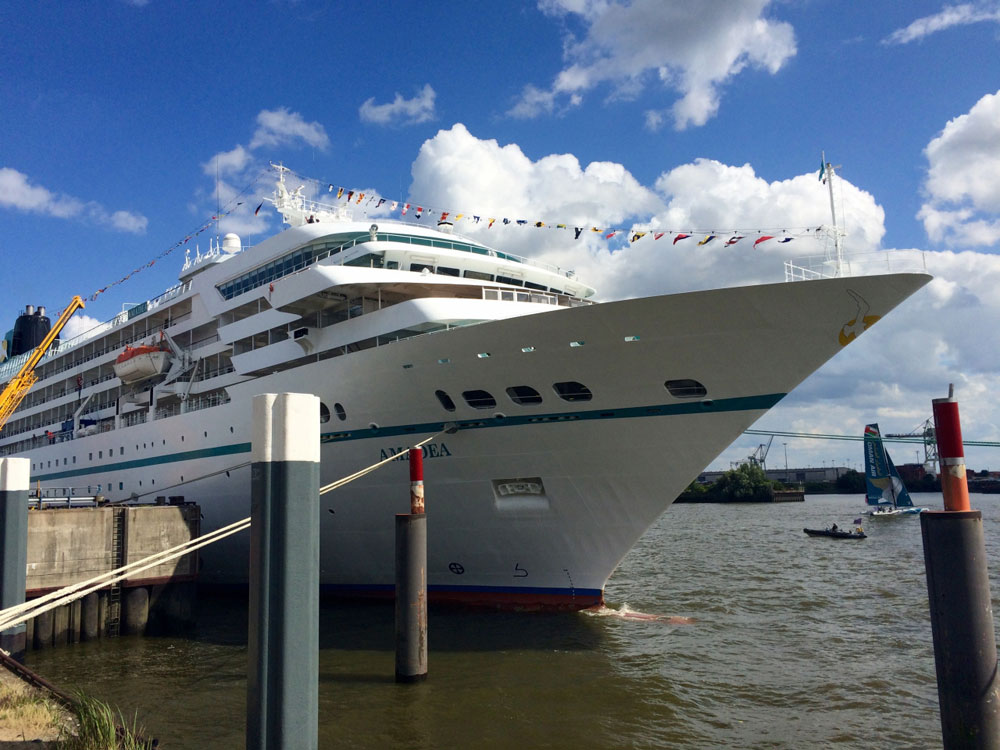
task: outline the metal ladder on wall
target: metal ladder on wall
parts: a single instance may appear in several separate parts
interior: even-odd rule
[[[125,566],[125,508],[113,508],[111,544],[112,570]],[[121,581],[112,584],[109,590],[107,620],[107,637],[117,637],[120,632],[121,610]]]

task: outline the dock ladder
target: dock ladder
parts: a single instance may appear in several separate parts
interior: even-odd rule
[[[114,508],[113,513],[111,544],[112,569],[123,567],[126,563],[125,558],[125,508]],[[113,638],[118,636],[120,632],[121,610],[121,581],[115,581],[109,589],[107,623],[106,629],[108,637]]]

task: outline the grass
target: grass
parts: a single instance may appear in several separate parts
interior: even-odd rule
[[[138,723],[137,715],[129,721],[107,704],[90,697],[78,695],[74,705],[68,710],[39,691],[19,681],[0,679],[0,744],[9,741],[43,741],[42,747],[58,748],[62,750],[150,750],[153,746],[152,741],[144,739],[145,731]]]
[[[61,706],[19,681],[0,681],[0,741],[27,741],[36,740],[51,741],[65,736],[67,725],[71,724],[72,718]]]
[[[75,735],[65,738],[63,746],[64,750],[149,750],[152,746],[152,742],[143,738],[145,731],[138,723],[137,715],[133,715],[130,723],[120,712],[116,712],[107,704],[96,699],[79,695],[74,710],[77,725]]]

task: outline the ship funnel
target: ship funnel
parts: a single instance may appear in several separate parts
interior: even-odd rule
[[[25,310],[25,314],[28,315],[32,315],[34,312],[34,306],[30,304],[27,304]]]

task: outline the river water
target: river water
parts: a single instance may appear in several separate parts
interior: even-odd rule
[[[806,537],[802,528],[847,525],[863,511],[860,496],[808,496],[806,502],[771,505],[672,505],[629,554],[606,587],[607,610],[602,614],[505,614],[432,609],[429,620],[429,678],[423,685],[395,685],[392,604],[324,603],[321,610],[319,714],[320,748],[664,748],[941,747],[941,734],[919,519],[915,516],[866,522],[869,538],[858,542]],[[244,743],[246,664],[246,605],[240,600],[202,602],[198,632],[187,638],[123,638],[28,654],[28,665],[64,689],[81,689],[132,714],[167,748],[241,748]],[[995,612],[1000,588],[1000,496],[972,495],[972,506],[983,512]],[[624,616],[631,612],[694,619],[689,624]],[[915,503],[940,510],[941,495],[917,495]]]

